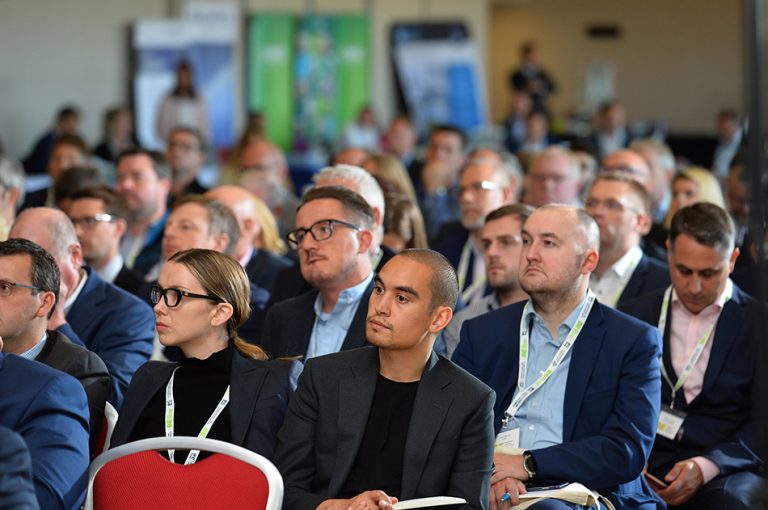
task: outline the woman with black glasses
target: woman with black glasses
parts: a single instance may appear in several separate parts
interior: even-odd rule
[[[270,361],[260,347],[245,342],[237,336],[237,328],[249,315],[249,285],[247,276],[241,265],[231,257],[211,250],[193,249],[177,253],[165,263],[151,294],[160,341],[164,346],[179,346],[185,357],[180,363],[150,362],[142,366],[133,377],[111,441],[111,446],[146,438],[168,436],[195,436],[223,440],[246,448],[271,459],[276,442],[276,434],[282,424],[290,392],[289,374],[297,368],[298,362],[276,360]],[[197,452],[171,451],[166,454],[175,463],[190,464],[197,460]]]

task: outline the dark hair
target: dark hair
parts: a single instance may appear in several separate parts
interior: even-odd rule
[[[360,222],[363,229],[370,230],[373,226],[373,210],[361,195],[346,188],[333,185],[335,186],[316,186],[311,188],[305,193],[299,206],[297,212],[306,204],[312,201],[320,199],[333,199],[340,202],[346,215],[350,216],[353,221]]]
[[[77,192],[83,189],[103,185],[104,179],[101,173],[96,169],[92,167],[83,167],[75,166],[62,171],[54,185],[54,196],[56,203],[71,197]]]
[[[405,247],[409,249],[416,248],[428,248],[428,242],[423,217],[417,203],[408,196],[400,194],[387,194],[384,221],[384,229],[385,233],[392,233],[396,234],[405,241]]]
[[[239,225],[232,211],[222,203],[207,196],[195,194],[190,194],[178,198],[171,207],[171,212],[181,206],[187,204],[195,204],[199,205],[205,209],[208,215],[209,229],[211,235],[226,234],[229,240],[224,252],[229,255],[233,255],[237,243],[240,237],[240,230]]]
[[[107,186],[103,185],[102,186],[90,187],[75,191],[69,198],[73,201],[83,199],[95,199],[104,202],[104,212],[109,215],[124,219],[128,219],[129,211],[126,201],[123,196],[119,194]]]
[[[430,137],[436,133],[439,132],[451,133],[457,135],[460,139],[462,152],[466,149],[468,142],[467,135],[464,130],[457,126],[452,124],[438,124],[433,127],[431,133]]]
[[[485,223],[497,220],[507,216],[517,217],[523,224],[533,212],[536,208],[525,204],[519,203],[517,204],[511,204],[503,206],[492,211],[485,217]]]
[[[119,165],[120,161],[125,157],[144,155],[148,157],[151,161],[153,170],[159,179],[171,179],[171,171],[166,159],[165,155],[160,152],[139,147],[132,147],[121,152],[116,161],[116,164]]]
[[[198,152],[205,152],[207,149],[206,141],[205,137],[201,131],[197,128],[185,125],[178,125],[171,129],[168,136],[168,140],[176,133],[183,133],[191,135],[195,138],[198,144]]]
[[[90,153],[89,147],[83,138],[75,134],[68,133],[64,133],[56,137],[53,144],[53,149],[59,146],[64,145],[68,145],[74,147],[79,151],[85,156],[87,157]]]
[[[678,236],[685,234],[691,237],[698,243],[716,249],[724,254],[730,254],[734,247],[735,241],[735,229],[733,221],[728,213],[722,208],[714,204],[703,202],[699,202],[692,205],[682,208],[676,212],[671,221],[669,235],[670,244],[672,248]]]
[[[66,105],[59,109],[57,116],[57,120],[61,121],[67,118],[79,118],[80,114],[78,109],[75,105],[69,104],[71,105]]]
[[[459,295],[458,280],[454,269],[452,265],[445,256],[435,251],[428,249],[408,249],[403,251],[392,258],[404,257],[431,268],[432,272],[430,283],[430,288],[432,295],[430,303],[430,314],[436,308],[442,306],[447,306],[454,310]]]
[[[591,184],[590,189],[599,181],[614,182],[624,183],[629,187],[631,192],[637,196],[640,200],[644,211],[647,215],[651,213],[652,203],[650,195],[645,187],[629,173],[620,171],[606,171],[597,174]]]
[[[52,292],[55,297],[55,302],[48,315],[49,320],[52,315],[55,307],[58,303],[60,283],[60,272],[54,257],[48,252],[37,244],[29,240],[16,238],[0,242],[0,257],[5,257],[17,255],[29,255],[31,264],[31,285],[43,292]]]
[[[177,78],[180,71],[185,70],[190,73],[190,83],[185,87],[182,86],[181,82],[177,79],[176,85],[171,93],[172,96],[179,97],[197,98],[197,92],[194,87],[194,85],[191,81],[193,72],[192,67],[189,61],[185,59],[181,59],[177,64],[176,68]]]

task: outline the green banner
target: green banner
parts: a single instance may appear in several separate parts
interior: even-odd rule
[[[337,136],[351,122],[356,119],[361,108],[369,102],[369,64],[370,46],[369,21],[367,17],[356,16],[334,17],[334,38],[337,62],[336,83],[336,89],[338,100],[336,104]]]

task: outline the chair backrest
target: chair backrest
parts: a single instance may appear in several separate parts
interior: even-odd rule
[[[104,418],[101,429],[95,443],[93,451],[91,452],[92,460],[97,456],[109,449],[112,434],[118,418],[118,414],[115,408],[108,402],[105,403]]]
[[[281,510],[283,495],[283,480],[277,469],[268,459],[241,447],[218,440],[179,436],[152,438],[125,444],[101,454],[91,463],[85,509],[132,510],[138,508],[186,509],[190,508],[225,509],[251,508],[261,510]],[[208,457],[188,466],[172,463],[157,452],[168,449],[188,450],[193,449],[214,453]]]

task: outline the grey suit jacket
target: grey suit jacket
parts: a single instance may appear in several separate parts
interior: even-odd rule
[[[283,476],[285,484],[284,508],[294,510],[313,509],[324,500],[337,497],[349,476],[364,434],[374,394],[379,367],[378,348],[368,346],[308,360],[278,436],[278,445],[275,461]],[[484,509],[488,507],[490,479],[493,462],[493,418],[494,392],[482,383],[444,358],[433,353],[418,387],[405,446],[401,500],[442,495],[461,497],[469,502],[463,508]]]

